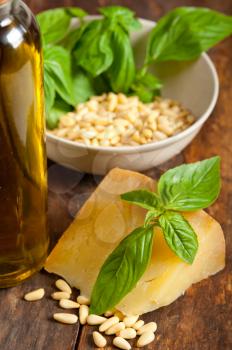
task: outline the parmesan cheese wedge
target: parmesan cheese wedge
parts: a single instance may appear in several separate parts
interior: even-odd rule
[[[132,190],[145,188],[151,190],[155,189],[155,182],[150,178],[138,173],[115,168],[107,175],[81,209],[72,223],[63,235],[51,253],[46,262],[45,269],[49,272],[62,276],[70,285],[80,289],[82,295],[90,297],[92,289],[100,269],[106,259],[123,238],[135,228],[143,224],[146,211],[143,209],[120,200],[120,194]],[[145,273],[134,288],[116,307],[120,311],[126,315],[140,315],[171,303],[183,294],[185,290],[193,284],[223,269],[225,262],[225,243],[223,233],[219,224],[203,210],[192,213],[184,213],[185,218],[189,221],[197,234],[199,242],[199,249],[193,264],[189,265],[181,261],[167,246],[160,229],[155,228],[155,234],[152,257],[149,265]]]

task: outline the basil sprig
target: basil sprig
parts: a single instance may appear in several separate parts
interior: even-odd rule
[[[198,242],[196,233],[190,224],[181,213],[187,211],[192,211],[205,208],[213,203],[218,197],[220,190],[220,158],[218,156],[192,164],[184,164],[168,171],[162,175],[158,183],[158,194],[144,189],[128,192],[121,195],[121,199],[148,210],[145,218],[144,225],[136,229],[120,242],[117,248],[107,258],[100,271],[92,292],[90,312],[100,314],[113,307],[118,304],[123,297],[131,291],[141,277],[150,261],[153,241],[153,229],[155,225],[162,229],[165,240],[169,247],[180,259],[189,264],[192,264],[196,255],[198,248]]]

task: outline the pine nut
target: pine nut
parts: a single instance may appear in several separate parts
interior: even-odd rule
[[[45,293],[45,290],[42,288],[35,290],[25,294],[24,297],[25,300],[28,301],[36,301],[42,299]]]
[[[90,299],[84,296],[80,295],[77,297],[77,302],[82,305],[89,305],[90,303]]]
[[[69,299],[71,295],[69,294],[71,293],[63,292],[59,291],[61,292],[55,292],[51,294],[51,296],[54,300]]]
[[[61,299],[59,303],[60,307],[64,308],[65,309],[73,309],[81,307],[79,306],[81,305],[71,300],[63,299]]]
[[[108,335],[116,334],[117,333],[124,329],[125,329],[125,325],[124,322],[120,322],[116,324],[107,329],[105,333]]]
[[[87,319],[87,323],[90,325],[99,325],[106,321],[107,319],[104,317],[92,314],[88,316]]]
[[[136,330],[132,328],[127,328],[125,329],[120,331],[119,336],[125,339],[132,339],[136,337]]]
[[[53,318],[57,321],[61,323],[68,324],[73,324],[77,323],[78,319],[78,316],[74,314],[62,313],[55,313],[53,316]]]
[[[139,338],[137,342],[137,347],[143,347],[147,345],[152,342],[155,338],[155,334],[153,332],[149,331],[145,332],[139,337]]]
[[[113,311],[109,310],[107,311],[103,314],[107,317],[109,317],[113,316],[114,312],[113,314]]]
[[[132,327],[137,321],[139,317],[139,315],[134,315],[136,316],[129,316],[124,318],[123,321],[124,322],[126,327]]]
[[[107,342],[105,338],[100,333],[96,331],[94,331],[93,334],[93,338],[95,345],[99,348],[104,348],[106,346]]]
[[[56,287],[60,290],[67,293],[71,294],[72,292],[71,288],[70,287],[67,283],[67,282],[61,279],[58,279],[55,283]]]
[[[131,347],[130,343],[123,338],[119,337],[115,337],[113,340],[113,345],[114,345],[120,349],[126,350],[130,350],[131,348]]]
[[[154,131],[153,134],[153,139],[155,140],[159,140],[157,141],[162,140],[167,138],[167,134],[166,136],[163,132],[159,131]]]
[[[146,138],[150,139],[151,138],[153,134],[151,130],[149,129],[145,129],[143,130],[143,134]]]
[[[83,325],[87,323],[87,318],[89,314],[89,307],[86,305],[82,304],[81,306],[80,304],[79,315],[80,323]]]
[[[145,325],[138,329],[137,334],[140,335],[144,333],[145,332],[155,332],[157,329],[157,323],[155,322],[150,322],[146,324]]]
[[[75,125],[75,121],[74,118],[73,118],[67,114],[66,116],[62,116],[60,120],[60,122],[62,126],[67,127],[73,126]]]
[[[102,324],[101,325],[99,328],[100,333],[101,332],[104,332],[111,327],[116,324],[119,323],[119,318],[116,316],[114,316],[108,319]]]
[[[112,93],[109,93],[108,97],[109,99],[109,103],[108,107],[109,111],[114,111],[116,107],[118,102],[118,98],[116,94]]]
[[[132,327],[136,330],[137,330],[143,326],[144,325],[144,321],[142,320],[138,320]]]
[[[81,133],[85,138],[90,139],[94,139],[92,138],[96,137],[97,134],[96,131],[92,130],[87,131],[86,129],[86,131],[82,131]]]

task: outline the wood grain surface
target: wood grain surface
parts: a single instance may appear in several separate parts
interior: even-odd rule
[[[221,223],[226,236],[227,252],[226,268],[220,273],[195,285],[187,291],[185,295],[169,306],[144,316],[145,321],[153,320],[157,321],[158,325],[157,337],[154,343],[143,349],[166,350],[232,350],[232,213],[232,179],[231,175],[232,163],[232,38],[226,40],[209,52],[216,66],[220,81],[220,96],[216,107],[212,115],[199,134],[185,151],[170,161],[155,169],[148,170],[146,174],[156,178],[166,169],[184,162],[192,162],[218,154],[222,157],[222,174],[223,184],[220,199],[207,211]],[[93,329],[87,326],[79,328],[79,325],[65,326],[56,323],[51,320],[51,316],[58,308],[55,302],[48,297],[54,289],[54,277],[42,272],[21,285],[7,290],[0,291],[0,350],[94,350],[91,335]],[[56,164],[49,164],[49,220],[52,239],[54,243],[68,225],[82,204],[95,188],[101,179],[101,177],[82,174],[66,169]],[[112,4],[118,4],[127,6],[134,10],[138,16],[155,20],[174,7],[185,5],[205,6],[232,15],[232,0],[133,0],[110,1],[104,0],[97,1],[93,0],[26,0],[27,3],[35,13],[42,10],[58,6],[72,6],[76,5],[82,7],[91,13],[96,13],[96,7]],[[27,303],[22,300],[24,293],[34,288],[45,286],[47,297],[41,301],[33,303]],[[113,349],[109,344],[107,350]]]

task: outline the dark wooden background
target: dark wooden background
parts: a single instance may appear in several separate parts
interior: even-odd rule
[[[217,219],[222,225],[225,233],[227,245],[227,263],[224,271],[211,278],[205,280],[189,289],[186,294],[171,305],[145,316],[145,320],[155,320],[159,323],[156,341],[145,349],[164,350],[232,350],[232,218],[232,180],[231,176],[232,162],[232,38],[225,41],[209,52],[216,66],[220,81],[220,96],[216,107],[212,115],[197,137],[186,150],[171,161],[157,168],[145,172],[156,179],[162,171],[183,162],[192,162],[218,154],[222,157],[222,171],[223,185],[220,197],[216,204],[209,209],[209,213]],[[80,330],[78,325],[70,326],[63,326],[52,321],[51,316],[58,308],[49,296],[54,287],[54,277],[44,273],[39,273],[30,280],[17,287],[0,291],[0,350],[89,350],[94,349],[91,338],[91,330],[86,326]],[[49,163],[49,220],[53,242],[65,230],[80,206],[94,189],[102,178],[77,173],[53,164]],[[27,0],[26,2],[35,13],[45,9],[60,6],[79,6],[92,13],[96,13],[97,7],[112,4],[118,4],[130,7],[141,17],[156,20],[172,8],[183,5],[204,6],[232,15],[232,0],[126,0],[122,1],[92,0]],[[33,288],[46,286],[47,298],[37,303],[26,303],[22,300],[23,294]],[[107,350],[113,349],[109,346]]]

